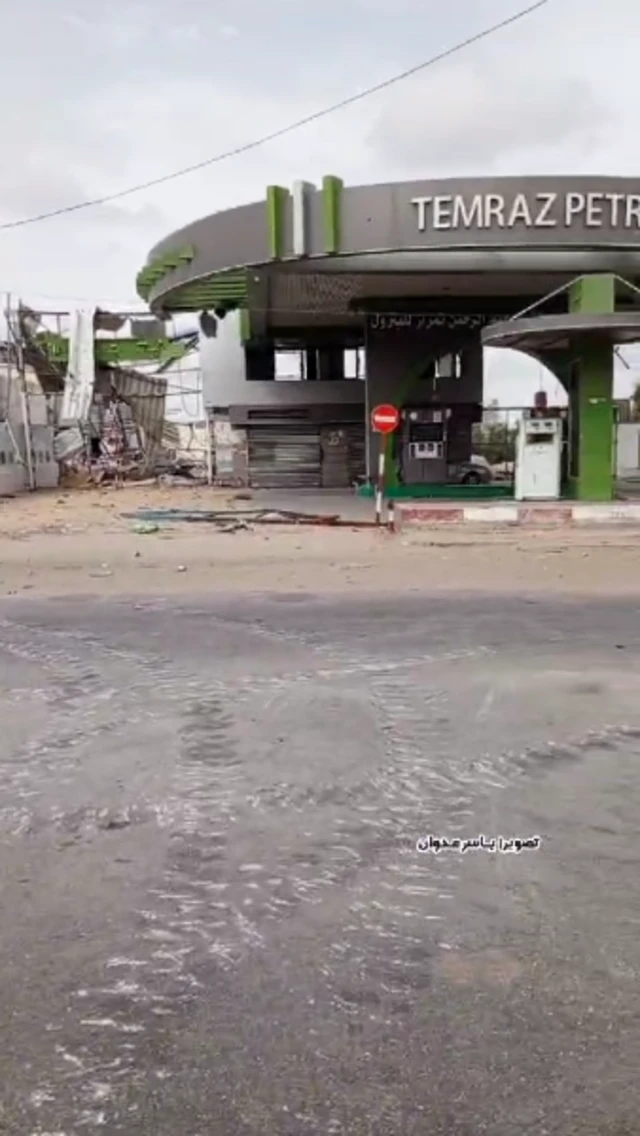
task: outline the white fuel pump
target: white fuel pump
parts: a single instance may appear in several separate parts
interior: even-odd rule
[[[560,498],[561,486],[561,467],[563,436],[563,423],[561,418],[551,417],[547,418],[523,416],[519,424],[516,442],[516,457],[514,495],[517,500],[553,500]]]

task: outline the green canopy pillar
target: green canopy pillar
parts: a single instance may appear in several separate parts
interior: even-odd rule
[[[570,416],[570,478],[573,491],[578,500],[608,501],[614,498],[614,419],[613,386],[614,356],[611,344],[594,335],[577,341],[571,372],[569,396]],[[569,296],[570,312],[594,316],[615,312],[615,276],[602,274],[582,277],[571,286]]]

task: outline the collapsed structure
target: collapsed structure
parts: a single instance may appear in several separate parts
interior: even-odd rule
[[[2,369],[0,380],[0,493],[13,493],[25,488],[48,488],[58,483],[60,472],[78,471],[95,481],[145,476],[163,466],[179,463],[181,432],[172,422],[168,402],[171,374],[197,349],[198,335],[168,336],[166,324],[152,316],[131,315],[92,308],[69,314],[38,312],[21,304],[7,315],[7,339],[2,348]],[[207,467],[206,455],[202,453],[200,464]]]

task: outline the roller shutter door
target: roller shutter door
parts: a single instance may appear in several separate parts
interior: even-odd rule
[[[364,424],[351,423],[351,424],[324,427],[321,432],[322,456],[322,484],[324,488],[343,488],[350,487],[363,478],[365,470],[365,437]]]
[[[365,479],[366,473],[366,434],[364,422],[352,424],[346,427],[348,442],[349,476],[349,484],[352,485]]]
[[[248,428],[248,460],[250,485],[257,488],[319,488],[321,484],[321,446],[318,426],[302,424],[277,426],[253,425]]]

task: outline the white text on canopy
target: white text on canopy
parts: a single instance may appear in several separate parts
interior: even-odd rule
[[[520,193],[510,197],[499,193],[478,194],[467,196],[462,194],[415,197],[410,201],[417,214],[418,231],[422,232],[435,230],[508,229],[519,227],[534,229],[570,228],[574,225],[589,229],[640,229],[640,194],[594,192],[560,193],[552,192]]]

